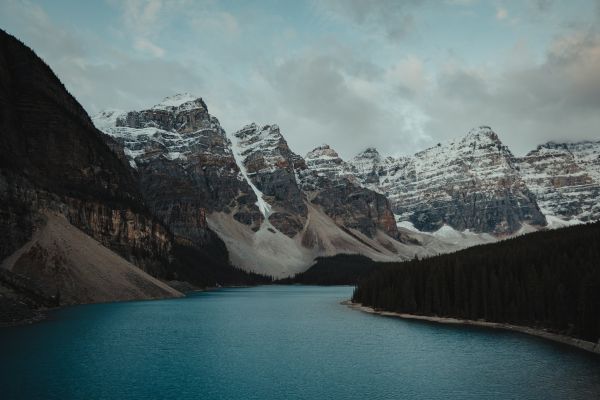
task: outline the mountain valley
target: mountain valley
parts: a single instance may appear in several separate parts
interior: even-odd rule
[[[26,287],[47,287],[37,303],[77,303],[180,295],[163,283],[183,288],[267,282],[303,273],[319,258],[348,254],[360,255],[377,262],[394,262],[429,257],[536,231],[599,220],[600,214],[600,142],[544,143],[522,157],[516,157],[489,126],[477,127],[463,136],[410,156],[384,157],[371,147],[346,162],[330,145],[320,145],[303,156],[292,151],[280,126],[250,124],[227,134],[202,98],[185,93],[173,95],[146,109],[129,111],[106,110],[90,118],[43,61],[16,39],[2,31],[0,67],[2,122],[1,198],[3,278],[0,282],[12,295]],[[93,284],[81,292],[85,279],[77,270],[84,253],[68,250],[63,235],[102,247],[88,259],[92,274],[103,275],[102,268],[125,268],[108,275],[102,286],[120,286],[121,275],[136,268],[131,288],[106,292]],[[143,293],[143,289],[157,284],[163,291]],[[116,257],[120,260],[111,267],[100,267]]]

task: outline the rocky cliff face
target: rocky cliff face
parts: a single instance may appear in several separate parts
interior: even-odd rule
[[[194,98],[187,94],[180,94],[166,99],[150,109],[123,113],[112,111],[104,112],[94,117],[94,123],[121,146],[131,166],[137,169],[141,185],[141,191],[151,211],[163,221],[177,236],[201,246],[215,238],[207,226],[206,215],[213,212],[230,213],[239,221],[255,229],[261,224],[262,216],[256,205],[257,198],[238,167],[230,143],[216,118],[209,114],[203,99]]]
[[[529,190],[519,171],[514,157],[508,148],[502,144],[497,135],[488,127],[481,127],[472,131],[463,138],[439,145],[416,154],[412,157],[382,159],[374,149],[369,149],[358,156],[351,163],[355,176],[363,185],[384,194],[389,198],[398,221],[408,221],[421,231],[436,231],[446,224],[459,231],[468,230],[502,235],[514,233],[525,224],[544,226],[546,222],[537,205],[534,194]]]
[[[290,150],[277,125],[266,125],[261,127],[251,123],[234,133],[240,166],[246,176],[258,191],[256,196],[263,198],[262,212],[274,227],[289,237],[293,237],[299,233],[305,225],[308,211],[305,203],[306,199],[304,194],[299,187],[296,176],[296,169],[302,170],[306,168],[304,160]]]
[[[585,141],[577,143],[559,143],[551,142],[541,145],[518,160],[518,165],[528,186],[535,195],[541,208],[545,214],[558,217],[565,220],[586,222],[600,219],[600,142]]]
[[[311,173],[302,175],[302,180],[306,190],[312,190],[319,187],[319,181],[323,179],[334,181],[340,178],[347,178],[356,182],[349,165],[340,157],[336,151],[326,144],[323,144],[308,152],[305,158],[307,167]]]
[[[165,263],[172,249],[172,237],[167,228],[137,205],[133,204],[127,205],[109,202],[99,199],[95,200],[61,195],[34,186],[27,179],[4,170],[0,176],[0,196],[3,206],[5,220],[2,226],[4,240],[1,257],[6,257],[27,242],[39,225],[40,212],[50,211],[61,214],[72,224],[105,246],[116,252],[145,271],[156,276],[166,276],[168,272]]]
[[[322,145],[309,152],[305,157],[307,169],[299,172],[303,189],[310,193],[311,201],[315,204],[320,205],[329,216],[341,226],[348,228],[356,229],[369,237],[374,237],[379,228],[392,238],[399,239],[399,235],[393,213],[389,202],[385,196],[359,184],[350,166],[340,158],[337,152],[328,145]]]

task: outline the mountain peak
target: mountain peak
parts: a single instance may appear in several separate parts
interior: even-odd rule
[[[561,143],[553,141],[550,141],[539,145],[534,149],[528,152],[525,157],[537,156],[541,154],[552,154],[565,153],[569,153],[569,146],[565,143]]]
[[[380,154],[376,148],[372,147],[369,147],[357,154],[355,158],[356,160],[361,159],[366,159],[379,160],[380,158]]]
[[[305,158],[307,159],[326,158],[340,158],[337,152],[333,149],[327,144],[323,144],[323,145],[316,147],[312,151],[308,152]]]
[[[185,92],[166,97],[159,103],[152,107],[152,109],[159,110],[170,110],[179,108],[185,105],[189,105],[192,107],[186,107],[186,109],[191,108],[196,108],[199,106],[207,110],[206,104],[204,102],[202,98],[193,95],[189,93]]]
[[[465,137],[465,141],[473,141],[490,140],[497,143],[501,142],[498,136],[491,127],[487,126],[480,126],[470,130]]]

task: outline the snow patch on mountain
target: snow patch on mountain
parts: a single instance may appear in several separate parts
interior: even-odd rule
[[[93,123],[97,129],[103,131],[115,127],[117,119],[126,115],[125,111],[117,109],[108,109],[102,111],[91,118]]]
[[[232,148],[233,154],[235,161],[239,168],[243,177],[249,185],[255,194],[257,198],[256,204],[259,209],[265,218],[265,222],[267,222],[272,209],[271,205],[267,202],[264,199],[263,193],[259,190],[249,177],[246,167],[244,163],[242,154],[243,150],[240,148],[239,139],[236,135],[231,135],[230,140],[232,144]]]
[[[211,135],[217,135],[226,140],[224,132],[216,118],[208,114],[205,104],[202,99],[186,93],[165,98],[162,102],[148,110],[125,112],[118,110],[104,110],[91,119],[96,127],[122,144],[131,166],[135,168],[139,165],[157,157],[161,157],[171,161],[183,162],[187,161],[189,156],[200,152],[209,153],[213,151],[207,137]],[[226,157],[231,151],[226,142],[221,150]],[[194,110],[201,114],[197,117],[193,116]]]
[[[576,225],[583,224],[584,222],[578,219],[571,219],[567,220],[550,214],[546,214],[546,216],[548,223],[548,229],[557,229]]]
[[[338,153],[327,144],[324,144],[307,153],[304,159],[309,169],[313,171],[319,176],[336,179],[345,175],[349,172],[348,166],[344,160],[342,160]]]
[[[194,104],[198,98],[197,96],[194,96],[189,93],[180,93],[175,95],[164,98],[161,102],[152,107],[152,109],[159,110],[165,110],[169,111],[177,108],[181,108],[185,105],[184,109],[188,110],[198,106]]]
[[[563,143],[551,142],[541,145],[518,160],[519,166],[527,184],[535,194],[540,206],[548,216],[553,216],[565,221],[591,221],[600,219],[600,204],[598,200],[600,196],[600,141],[585,141],[574,143]],[[556,219],[552,219],[552,225],[562,225]]]
[[[447,225],[443,225],[440,229],[432,233],[433,236],[447,243],[466,247],[481,244],[495,242],[497,239],[493,236],[489,234],[472,232],[468,229],[464,231],[460,232]]]

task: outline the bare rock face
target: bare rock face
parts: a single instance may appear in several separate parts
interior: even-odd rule
[[[108,248],[114,251],[143,270],[156,276],[166,276],[168,267],[166,262],[172,249],[172,235],[161,223],[138,206],[121,204],[97,200],[91,200],[59,195],[32,185],[30,181],[4,170],[0,175],[0,201],[3,211],[0,234],[4,240],[0,254],[0,258],[8,256],[27,241],[38,227],[41,211],[50,211],[61,214],[72,224]]]
[[[12,276],[22,277],[33,284],[25,284],[26,288],[39,288],[38,292],[42,298],[54,299],[56,305],[72,304],[182,296],[181,294],[164,283],[152,277],[74,226],[62,215],[46,210],[41,213],[43,220],[30,241],[2,263],[2,271],[9,270]],[[19,281],[8,283],[18,287]]]
[[[522,174],[528,186],[536,196],[541,209],[548,215],[556,216],[562,219],[588,222],[600,219],[600,142],[585,141],[576,143],[560,143],[550,142],[539,146],[524,157],[517,160]]]
[[[261,224],[262,216],[255,204],[257,200],[254,193],[243,177],[236,163],[230,143],[216,118],[210,115],[203,100],[186,94],[182,94],[166,98],[159,104],[147,110],[122,113],[111,111],[101,113],[94,117],[94,123],[108,135],[123,147],[123,151],[129,162],[138,172],[143,196],[152,212],[162,220],[177,236],[201,246],[215,237],[207,226],[206,213],[218,212],[231,213],[238,221],[255,228]]]
[[[375,237],[378,228],[393,238],[399,239],[396,222],[388,201],[384,196],[373,191],[353,184],[344,178],[335,182],[319,191],[312,201],[313,203],[321,206],[325,212],[329,216],[340,226],[360,231],[369,237]]]
[[[269,205],[268,220],[274,227],[289,237],[293,237],[301,231],[306,223],[307,213],[306,199],[298,184],[296,177],[296,169],[302,170],[306,168],[304,160],[290,150],[277,125],[266,125],[261,127],[251,123],[234,134],[237,144],[241,165],[245,170],[246,175],[259,191],[257,195],[262,197]]]
[[[382,159],[374,149],[369,149],[358,156],[351,163],[356,177],[362,184],[387,196],[399,221],[408,221],[421,231],[435,231],[446,224],[459,231],[467,230],[497,234],[511,234],[520,229],[524,223],[540,226],[546,225],[546,221],[536,202],[535,196],[528,188],[519,171],[515,158],[507,147],[503,145],[496,134],[488,127],[481,127],[471,131],[463,138],[419,152],[412,157]]]
[[[348,177],[352,176],[350,172],[349,167],[345,161],[341,159],[337,152],[328,145],[326,144],[317,147],[308,153],[305,158],[307,167],[319,177],[323,177],[334,180],[344,176]]]
[[[394,239],[400,239],[393,212],[386,197],[370,189],[359,185],[358,181],[352,173],[351,166],[341,159],[336,151],[327,145],[322,145],[307,154],[305,160],[308,169],[297,172],[301,179],[303,189],[308,192],[312,202],[322,207],[326,214],[332,218],[337,224],[346,228],[356,229],[369,237],[374,237],[378,228]]]

